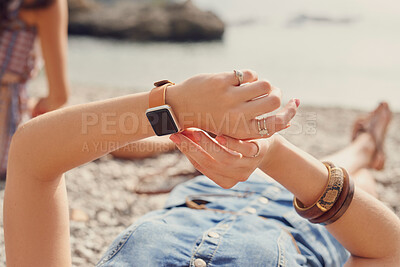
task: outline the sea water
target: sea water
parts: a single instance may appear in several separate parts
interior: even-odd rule
[[[370,109],[379,101],[384,100],[388,101],[394,109],[400,111],[400,5],[397,0],[383,3],[370,0],[360,1],[338,0],[334,1],[262,0],[196,0],[195,3],[202,8],[214,11],[228,24],[222,41],[191,43],[171,43],[137,42],[81,37],[69,37],[69,71],[72,84],[107,87],[113,90],[130,88],[134,91],[150,90],[153,82],[162,79],[168,79],[178,82],[198,73],[228,71],[247,68],[257,70],[261,79],[266,79],[283,90],[285,99],[296,97],[301,99],[303,104],[323,106],[339,106]]]

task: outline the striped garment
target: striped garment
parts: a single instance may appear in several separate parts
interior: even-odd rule
[[[36,66],[35,62],[34,47],[36,36],[36,28],[26,24],[17,16],[23,0],[15,0],[10,3],[9,8],[10,20],[2,22],[0,22],[0,177],[5,175],[7,164],[8,152],[12,136],[15,132],[26,110],[26,104],[27,100],[26,93],[26,84]]]

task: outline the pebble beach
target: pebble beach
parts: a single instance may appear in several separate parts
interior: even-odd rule
[[[179,151],[174,151],[151,158],[130,160],[118,160],[108,155],[72,170],[66,173],[66,179],[70,209],[71,251],[74,266],[94,266],[117,235],[141,216],[150,211],[162,208],[169,193],[153,194],[137,194],[144,191],[158,191],[167,192],[178,184],[192,178],[198,174],[188,160]],[[333,152],[349,143],[353,121],[363,112],[356,110],[340,108],[328,108],[302,105],[291,127],[281,134],[295,144],[318,158]],[[400,128],[400,114],[395,112],[388,134],[386,142],[387,162],[384,170],[374,174],[378,182],[378,191],[381,200],[396,212],[400,217],[400,154],[398,150],[400,143],[400,137],[397,132]],[[129,90],[113,90],[105,88],[85,88],[74,85],[72,94],[71,105],[126,94]],[[3,224],[3,219],[0,219],[0,266],[5,266],[5,258]],[[4,218],[2,211],[5,182],[0,181],[0,218]],[[33,86],[40,87],[41,81]],[[40,89],[32,91],[40,92]]]
[[[397,1],[390,1],[383,5],[376,5],[376,1],[368,0],[360,3],[341,0],[323,4],[315,0],[309,0],[307,5],[294,1],[288,3],[269,0],[253,0],[245,2],[237,0],[191,0],[194,4],[206,11],[210,10],[224,21],[225,30],[221,40],[208,42],[131,42],[126,40],[102,39],[85,36],[70,36],[68,44],[68,65],[69,79],[72,85],[69,105],[85,103],[139,92],[147,89],[156,78],[165,78],[179,82],[197,73],[216,72],[227,70],[248,68],[257,70],[261,79],[266,79],[282,88],[285,96],[284,102],[293,97],[301,99],[300,108],[290,128],[281,133],[285,138],[317,158],[322,158],[349,144],[354,120],[378,104],[380,100],[388,101],[395,112],[387,134],[385,145],[387,160],[384,170],[372,172],[376,179],[379,199],[400,217],[400,106],[398,85],[400,81],[398,73],[400,58],[398,51],[400,40],[397,30],[400,25]],[[168,192],[178,185],[200,174],[179,151],[173,151],[150,158],[128,160],[116,159],[108,155],[69,171],[65,173],[70,213],[70,241],[73,266],[95,266],[117,235],[146,213],[162,208],[168,197]],[[0,181],[0,267],[6,266],[3,224],[3,203],[6,181]],[[45,75],[41,74],[30,84],[28,92],[31,97],[40,97],[48,94]],[[94,0],[89,3],[123,4],[124,0]],[[103,22],[102,12],[97,14],[99,22]],[[167,67],[159,62],[169,62]],[[80,3],[87,1],[68,1]],[[118,10],[125,12],[123,6]]]

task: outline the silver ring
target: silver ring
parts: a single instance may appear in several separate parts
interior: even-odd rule
[[[259,134],[262,135],[260,136],[267,135],[268,137],[269,133],[267,127],[266,120],[265,118],[261,120],[263,120],[263,128],[259,119],[257,119],[257,122]]]
[[[257,141],[255,141],[252,140],[248,142],[254,143],[257,147],[257,151],[255,155],[251,156],[251,158],[255,158],[256,157],[260,154],[260,150],[261,150],[259,145]]]
[[[234,70],[234,73],[236,77],[237,77],[239,81],[239,85],[241,85],[243,83],[243,79],[244,75],[242,71],[238,70]]]

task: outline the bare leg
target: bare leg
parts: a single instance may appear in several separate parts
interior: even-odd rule
[[[174,150],[176,147],[174,143],[169,140],[168,136],[164,136],[162,137],[152,137],[130,144],[115,151],[111,153],[114,157],[126,159],[145,158],[155,156],[159,154]]]
[[[363,168],[367,168],[372,159],[375,149],[375,145],[373,139],[369,133],[363,133],[358,136],[350,145],[332,155],[327,156],[323,158],[323,160],[330,161],[334,162],[334,163],[343,167],[348,171],[350,175],[353,175]]]
[[[385,157],[383,150],[383,144],[388,125],[389,125],[391,117],[391,112],[387,104],[388,103],[380,103],[378,107],[372,112],[363,118],[358,119],[354,125],[353,134],[353,141],[350,145],[334,154],[324,158],[324,160],[331,161],[347,169],[349,173],[355,181],[356,185],[372,195],[372,196],[377,197],[376,184],[375,180],[368,168],[374,168],[379,170],[383,168]]]
[[[334,154],[326,157],[323,160],[334,162],[336,164],[343,167],[347,170],[357,186],[370,194],[378,199],[378,195],[376,189],[376,182],[371,172],[367,169],[373,157],[375,149],[375,144],[371,136],[367,133],[363,133],[354,140],[350,145]]]
[[[352,177],[357,187],[362,188],[362,189],[376,198],[378,198],[378,194],[376,190],[377,189],[376,184],[375,178],[374,177],[369,169],[362,169],[352,175]]]
[[[355,121],[353,129],[352,140],[355,140],[358,135],[362,133],[369,133],[372,137],[376,146],[373,158],[368,166],[377,170],[381,170],[384,168],[385,160],[385,155],[383,147],[384,141],[388,126],[390,122],[392,117],[392,113],[387,103],[382,101],[375,110],[365,115],[360,117]]]

